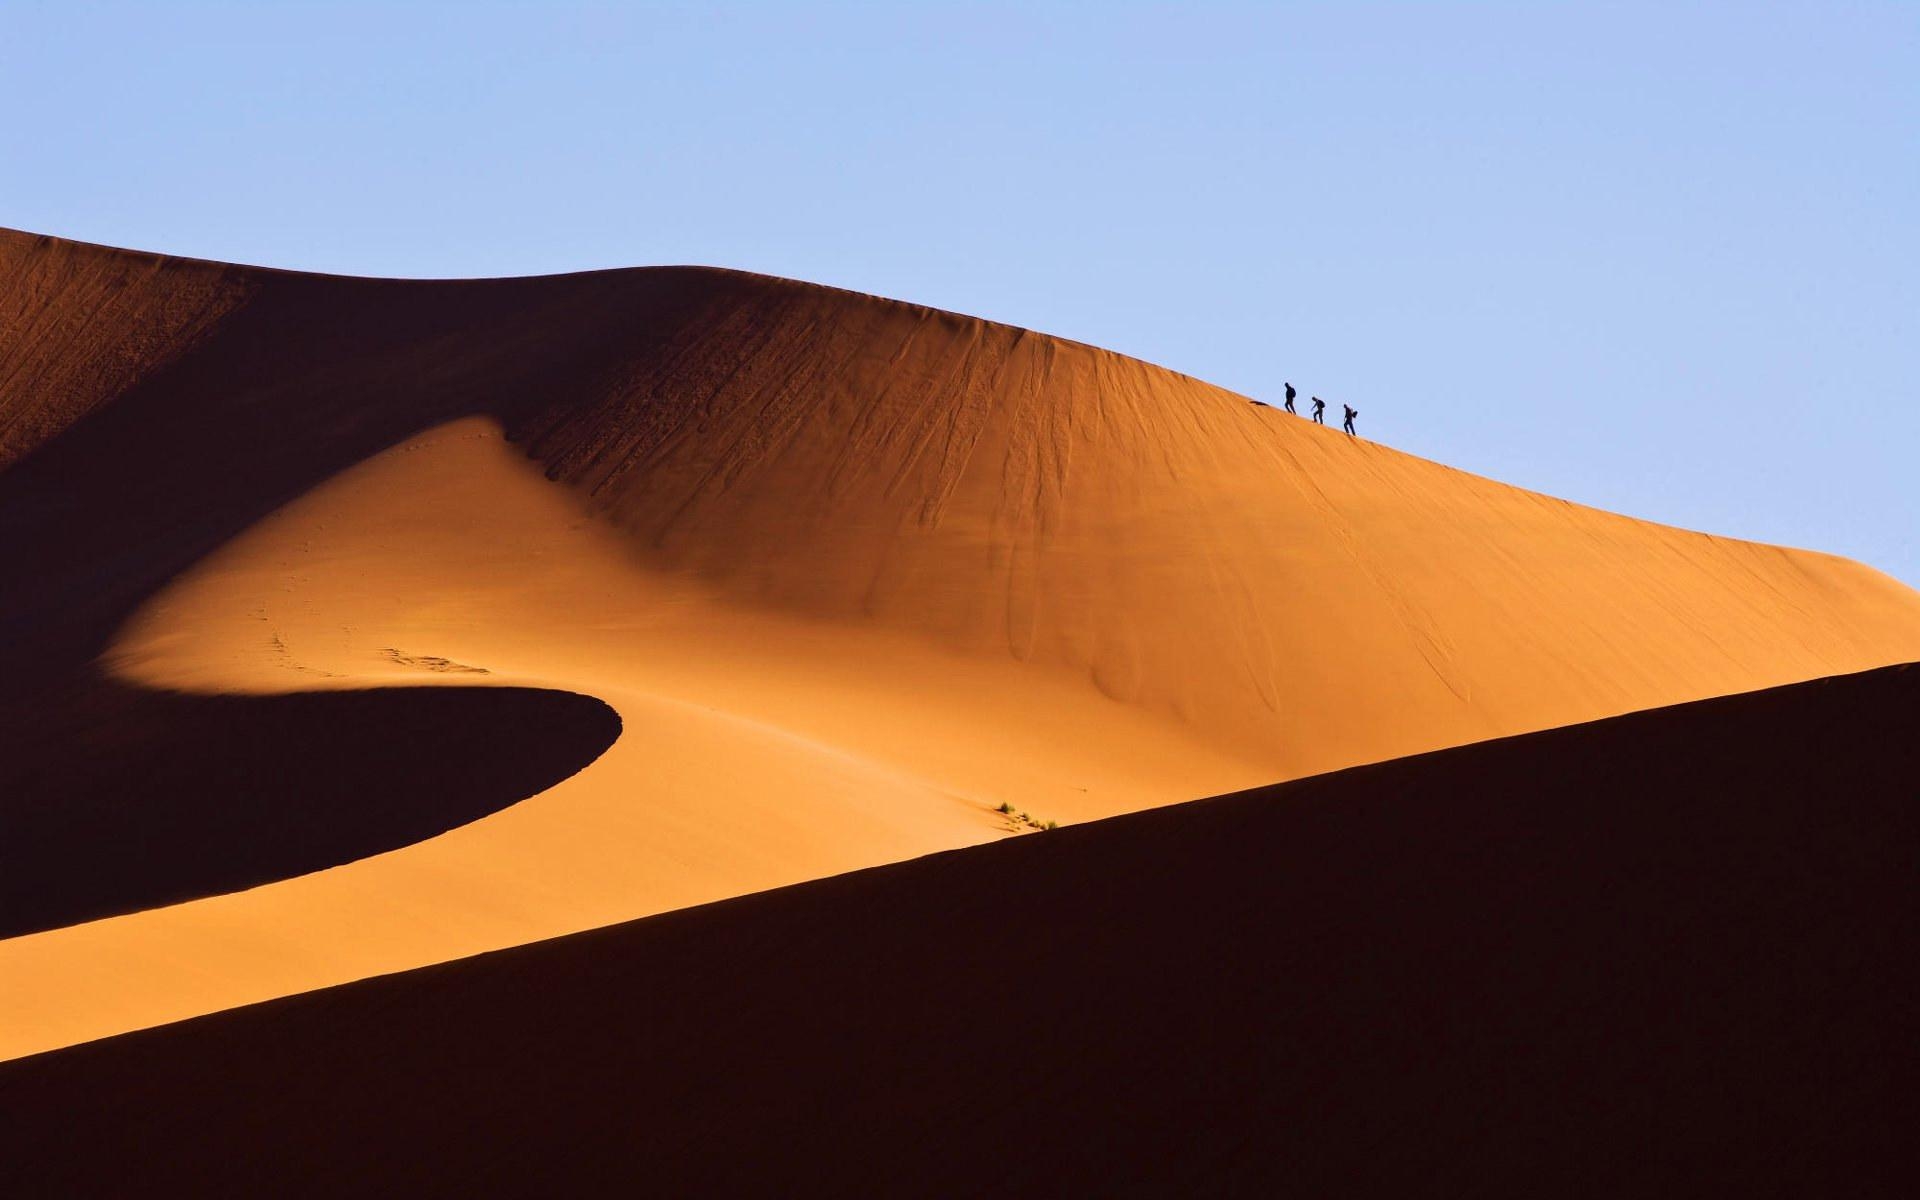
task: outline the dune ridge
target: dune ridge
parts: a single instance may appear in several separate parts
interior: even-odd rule
[[[1906,1194],[1913,1179],[1914,1059],[1903,1052],[1920,930],[1911,913],[1920,667],[1902,666],[1481,743],[866,871],[203,1018],[0,1066],[0,1181],[72,1194],[112,1194],[123,1182],[296,1195],[395,1190],[602,1193],[615,1189],[762,1194],[794,1186],[869,1193],[1132,1194]]]
[[[1913,593],[1876,572],[1824,556],[1696,535],[1579,508],[1315,429],[1190,378],[1085,345],[894,301],[711,268],[655,268],[530,279],[430,282],[320,277],[172,260],[11,235],[12,279],[82,276],[91,286],[31,287],[12,307],[77,291],[76,304],[102,310],[92,340],[9,337],[20,358],[85,362],[126,356],[111,307],[123,291],[220,344],[122,401],[138,409],[148,390],[195,430],[141,428],[161,442],[223,437],[241,407],[308,437],[301,464],[263,464],[252,509],[220,496],[248,519],[407,436],[463,415],[490,414],[555,477],[582,490],[626,529],[645,564],[718,578],[727,594],[803,613],[903,627],[959,648],[1064,664],[1117,698],[1199,721],[1306,769],[1394,752],[1366,736],[1332,754],[1288,741],[1271,720],[1287,687],[1349,709],[1391,683],[1424,723],[1459,741],[1529,720],[1539,727],[1654,703],[1746,687],[1755,669],[1804,678],[1889,661],[1883,642],[1909,643]],[[92,410],[35,387],[9,399],[9,441]],[[1681,634],[1648,658],[1684,654],[1667,686],[1618,644],[1624,633]],[[1517,668],[1568,676],[1508,702]],[[1288,638],[1288,618],[1313,622],[1325,636]],[[239,432],[282,451],[257,418]],[[207,292],[223,297],[220,319],[206,318]],[[165,304],[145,295],[179,276]]]
[[[250,696],[419,685],[543,688],[594,697],[616,710],[625,732],[585,770],[487,817],[428,840],[261,887],[0,941],[0,1057],[1008,835],[1001,802],[1067,823],[1522,731],[1920,657],[1920,595],[1857,563],[1655,526],[1501,485],[1311,425],[1187,377],[1104,350],[897,301],[731,271],[673,266],[476,282],[354,279],[201,263],[0,232],[0,444],[13,459],[0,474],[0,754],[51,769],[123,688]],[[23,720],[57,693],[65,726]]]
[[[0,766],[0,939],[248,888],[363,858],[438,835],[549,787],[597,758],[619,734],[619,718],[601,701],[567,693],[519,688],[384,688],[249,696],[191,695],[101,684],[84,697],[88,720],[76,723],[67,696],[52,696],[15,736],[56,745],[58,753],[8,756]]]

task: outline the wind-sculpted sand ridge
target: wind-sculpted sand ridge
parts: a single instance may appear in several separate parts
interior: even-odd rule
[[[544,790],[594,760],[619,734],[619,717],[599,700],[561,692],[514,688],[397,688],[261,696],[185,695],[96,683],[65,695],[47,696],[7,734],[0,779],[0,937],[15,935],[250,887],[348,862],[420,841]]]
[[[89,711],[97,688],[253,696],[408,686],[533,688],[597,698],[618,713],[624,732],[585,769],[487,816],[409,846],[401,834],[357,843],[398,847],[294,879],[0,941],[0,1057],[1005,836],[1000,803],[1065,824],[1504,734],[1920,657],[1920,596],[1872,570],[1828,556],[1684,533],[1517,490],[1310,425],[1184,376],[1080,344],[894,301],[724,270],[655,268],[512,280],[391,282],[228,267],[0,233],[0,444],[13,459],[0,476],[0,755],[49,694]],[[364,797],[371,810],[420,811],[399,781]],[[339,731],[315,727],[310,758],[356,756]],[[510,798],[495,796],[425,808],[476,813]],[[243,862],[220,878],[262,881],[279,872]],[[104,783],[90,811],[129,811]],[[212,813],[221,798],[161,798]]]
[[[125,1181],[194,1194],[771,1194],[794,1188],[841,1194],[1185,1195],[1910,1194],[1917,1077],[1906,1043],[1920,936],[1912,901],[1920,667],[1899,667],[1478,744],[894,865],[186,1022],[0,1066],[0,1181],[20,1194],[115,1195]]]
[[[514,431],[553,476],[585,490],[637,540],[648,562],[695,570],[730,594],[814,615],[908,629],[960,650],[1058,666],[1082,675],[1112,698],[1171,715],[1294,773],[1752,686],[1885,662],[1914,650],[1914,594],[1854,564],[1650,525],[1527,493],[1317,428],[1198,381],[1095,348],[926,309],[771,281],[755,281],[723,316],[689,326],[591,403],[549,408]]]

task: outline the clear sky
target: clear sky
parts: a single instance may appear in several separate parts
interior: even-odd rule
[[[0,2],[0,225],[179,254],[348,273],[461,277],[684,262],[744,267],[919,301],[1090,341],[1270,399],[1284,382],[1360,409],[1362,434],[1450,464],[1602,507],[1699,529],[1837,551],[1920,582],[1920,4],[850,4],[89,4]]]

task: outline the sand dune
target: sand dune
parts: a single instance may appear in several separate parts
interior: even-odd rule
[[[1000,803],[1069,823],[1380,759],[1680,701],[1920,658],[1920,596],[1869,569],[1827,556],[1685,533],[1516,490],[1309,425],[1200,382],[1098,349],[907,304],[734,272],[668,267],[509,281],[411,282],[323,277],[185,261],[0,233],[0,565],[0,756],[46,779],[100,738],[86,716],[139,691],[208,698],[429,686],[568,692],[612,706],[623,732],[579,773],[453,797],[464,785],[356,769],[368,748],[324,727],[291,773],[323,758],[394,823],[351,838],[352,850],[244,861],[164,897],[255,886],[0,941],[0,1055],[13,1055],[1008,835]],[[82,772],[54,791],[21,795],[8,818],[71,831],[130,812],[124,776]],[[207,760],[246,760],[250,733],[241,721],[195,745]],[[160,798],[186,812],[273,801],[247,789]],[[127,901],[79,881],[66,913],[118,912]],[[30,909],[9,909],[7,928],[39,927]]]
[[[1904,1046],[1920,936],[1911,907],[1920,668],[1903,666],[1434,753],[868,871],[205,1018],[0,1066],[0,1179],[27,1193],[108,1194],[129,1177],[155,1188],[323,1195],[410,1190],[521,1194],[858,1192],[868,1194],[1905,1194],[1919,1080]]]

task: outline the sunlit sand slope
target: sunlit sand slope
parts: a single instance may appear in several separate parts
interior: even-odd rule
[[[32,774],[64,785],[29,797],[43,844],[56,839],[83,865],[97,840],[123,845],[156,826],[181,841],[192,826],[178,817],[234,805],[223,834],[285,806],[290,826],[331,777],[360,783],[339,820],[386,810],[389,832],[415,828],[410,809],[489,811],[506,799],[533,798],[416,846],[264,887],[0,942],[0,1045],[16,1053],[1006,835],[1016,822],[992,810],[1009,797],[1041,820],[1069,820],[1168,801],[1196,787],[1247,784],[1269,773],[1172,724],[1044,671],[953,654],[903,635],[744,610],[703,588],[638,568],[624,543],[478,419],[436,428],[349,471],[225,545],[155,597],[112,643],[101,665],[114,674],[50,713],[38,704],[17,755]],[[142,683],[228,696],[227,707],[251,714],[278,693],[432,685],[457,692],[507,684],[600,699],[619,712],[622,734],[595,762],[542,793],[502,797],[503,777],[470,782],[502,759],[532,767],[568,753],[566,740],[510,720],[467,731],[467,761],[437,765],[435,755],[460,748],[457,736],[420,737],[399,771],[347,721],[315,723],[304,746],[264,746],[244,720],[209,731],[193,756],[218,762],[215,786],[179,799],[148,793],[146,768],[74,776],[73,755],[97,744],[104,702]],[[233,788],[234,769],[280,751],[286,785]],[[70,893],[123,884],[112,871],[72,875]],[[101,812],[138,812],[147,821],[100,828]],[[123,782],[129,791],[78,804],[100,782]],[[243,869],[288,859],[258,849]]]
[[[447,834],[401,821],[304,853],[165,875],[176,903],[0,941],[0,1055],[21,1053],[974,842],[1031,827],[997,805],[1067,823],[1461,742],[1920,656],[1920,596],[1856,563],[1658,527],[1516,490],[1315,427],[1194,380],[1094,348],[910,305],[734,272],[669,267],[522,280],[411,282],[334,278],[189,262],[0,233],[0,445],[9,464],[0,476],[0,757],[43,779],[94,745],[129,691],[248,696],[409,686],[540,688],[609,704],[624,731],[584,769],[477,797],[418,796],[461,775],[361,769],[366,741],[318,720],[304,758],[366,783],[361,812],[436,813]],[[125,777],[109,770],[14,800],[38,836],[69,847],[130,836]],[[142,815],[283,802],[266,786],[154,797]],[[68,914],[121,912],[127,900],[80,871],[60,902]],[[526,781],[570,755],[540,752],[518,761]],[[10,910],[9,929],[40,928],[47,914]]]
[[[0,1067],[0,1178],[22,1194],[115,1194],[127,1179],[159,1191],[333,1195],[398,1192],[767,1194],[805,1187],[838,1194],[1895,1195],[1911,1192],[1917,1070],[1906,1045],[1920,934],[1912,909],[1920,669],[1905,666],[1495,741],[917,860],[196,1020]]]

